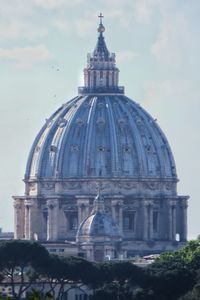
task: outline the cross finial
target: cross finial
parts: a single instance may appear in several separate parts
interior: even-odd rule
[[[102,24],[102,20],[104,17],[102,13],[101,12],[99,16],[98,16],[100,19],[100,24]]]

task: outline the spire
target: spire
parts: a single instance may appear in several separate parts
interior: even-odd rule
[[[96,46],[92,54],[88,54],[87,66],[84,70],[84,80],[85,86],[79,88],[79,94],[99,94],[103,93],[124,94],[124,88],[118,86],[119,69],[116,67],[115,54],[108,51],[103,34],[105,32],[105,28],[102,21],[104,17],[101,12],[98,17],[100,20],[99,25],[97,29],[98,33],[98,38]]]
[[[101,193],[101,186],[100,183],[98,187],[98,191],[97,195],[94,200],[92,214],[94,214],[98,212],[99,212],[103,213],[105,209],[104,200],[104,199]]]
[[[101,12],[99,16],[100,20],[99,26],[97,30],[99,33],[97,44],[93,53],[94,55],[94,56],[98,57],[98,56],[102,58],[103,59],[108,60],[110,55],[108,50],[104,39],[103,32],[105,32],[105,28],[102,22],[102,18],[104,17]]]

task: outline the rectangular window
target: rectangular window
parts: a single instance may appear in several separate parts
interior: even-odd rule
[[[125,213],[123,219],[123,229],[125,230],[134,231],[135,229],[135,212],[131,212],[129,213]]]
[[[49,249],[49,252],[54,253],[58,250],[56,249]]]
[[[71,215],[69,219],[69,226],[70,230],[77,230],[78,224],[78,222],[77,215]]]
[[[153,232],[156,232],[154,233],[158,232],[158,213],[159,212],[155,211],[153,213]]]

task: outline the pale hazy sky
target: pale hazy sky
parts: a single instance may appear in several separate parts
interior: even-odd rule
[[[77,86],[82,84],[82,71],[86,64],[86,55],[93,50],[96,43],[97,35],[96,29],[98,25],[97,15],[101,12],[104,14],[105,36],[108,49],[117,54],[117,64],[120,69],[120,85],[126,86],[126,95],[136,101],[157,119],[159,124],[167,136],[175,158],[179,180],[178,191],[180,195],[190,195],[189,206],[189,238],[196,237],[200,232],[200,199],[199,195],[200,183],[199,177],[200,171],[200,164],[199,160],[200,152],[200,78],[199,74],[200,66],[200,0],[62,0],[0,0],[0,102],[1,106],[0,131],[1,142],[0,153],[0,225],[5,230],[13,230],[13,208],[12,195],[24,195],[24,184],[22,180],[24,175],[26,162],[31,145],[37,133],[46,119],[63,103],[69,100],[77,94]]]

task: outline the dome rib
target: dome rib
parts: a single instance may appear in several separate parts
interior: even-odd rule
[[[63,132],[62,139],[60,140],[60,144],[59,149],[60,149],[56,164],[57,168],[57,176],[63,178],[65,177],[66,168],[70,177],[71,173],[71,169],[73,174],[73,169],[74,168],[70,168],[71,153],[70,152],[70,144],[72,144],[73,139],[73,135],[75,127],[76,119],[80,113],[80,108],[86,97],[78,97],[75,102],[73,108],[73,110],[69,116],[65,116],[68,118],[68,121],[64,131]],[[68,151],[68,155],[66,155],[67,149]]]
[[[107,107],[109,124],[110,135],[111,141],[111,149],[110,149],[112,154],[111,157],[112,162],[111,165],[112,173],[113,177],[115,177],[119,176],[121,169],[121,165],[119,159],[119,152],[118,154],[119,149],[119,145],[117,140],[116,127],[116,123],[114,119],[113,113],[113,109],[111,109],[111,100],[107,97],[106,96],[105,99]]]
[[[139,176],[143,174],[147,168],[147,164],[146,157],[143,147],[140,134],[138,129],[128,108],[127,109],[127,105],[124,105],[123,101],[120,100],[121,98],[120,96],[119,101],[119,104],[122,108],[122,104],[129,122],[129,128],[132,133],[132,138],[135,142],[138,159],[139,164],[138,167],[139,167],[138,174]],[[136,105],[138,105],[128,98],[129,100],[127,101],[131,101]],[[130,125],[131,123],[131,127]]]
[[[92,143],[92,138],[94,135],[94,126],[95,116],[96,102],[97,98],[96,97],[92,97],[91,101],[90,108],[88,115],[87,121],[86,138],[86,139],[83,152],[84,152],[83,158],[84,156],[83,163],[83,177],[87,176],[85,175],[87,174],[89,178],[90,177],[91,169],[90,163],[91,157],[90,157],[93,150]],[[86,174],[84,173],[86,172]],[[85,172],[84,171],[85,169]]]
[[[146,126],[145,126],[149,133],[148,135],[152,136],[153,146],[154,147],[157,155],[156,157],[159,165],[159,173],[161,174],[165,174],[165,170],[162,163],[163,159],[161,151],[161,148],[163,144],[163,137],[160,131],[160,129],[155,122],[155,121],[145,110],[145,114],[143,110],[143,109],[140,108],[138,111],[139,114],[143,119]],[[156,128],[156,133],[155,131]],[[154,127],[154,131],[153,129]],[[159,139],[158,137],[159,135]]]
[[[117,125],[116,127],[117,129],[118,147],[120,147],[120,151],[121,157],[120,161],[121,163],[121,169],[127,176],[131,176],[127,173],[133,174],[137,174],[137,169],[138,169],[135,159],[137,155],[137,151],[135,151],[135,142],[131,134],[130,129],[127,122],[127,114],[126,116],[120,106],[119,101],[121,101],[121,99],[115,98],[115,102],[113,104],[113,109],[115,117],[115,122]],[[136,159],[137,162],[139,160],[137,159]],[[129,162],[132,160],[132,163]]]
[[[149,113],[140,108],[140,113],[143,117],[147,126],[145,127],[150,131],[154,141],[154,146],[155,146],[158,159],[159,159],[160,171],[161,174],[165,174],[166,177],[170,176],[170,175],[174,166],[174,171],[173,171],[175,178],[176,176],[175,164],[173,156],[166,137],[164,133],[160,127],[152,117]],[[148,122],[147,118],[150,118],[148,119],[152,121],[151,126],[148,126]],[[163,151],[167,152],[167,158],[164,156],[166,155],[161,152],[165,152]],[[170,160],[171,164],[170,164],[163,163]],[[163,149],[164,151],[161,150]]]
[[[42,150],[41,146],[42,142],[42,138],[47,130],[50,131],[51,128],[47,126],[51,123],[55,117],[56,116],[61,112],[63,108],[62,106],[58,108],[55,113],[53,113],[43,126],[42,128],[36,137],[36,138],[32,146],[27,163],[26,170],[25,178],[31,177],[35,177],[38,172],[39,174],[38,165],[38,164],[40,160]]]
[[[48,177],[52,177],[56,176],[56,169],[52,167],[55,166],[55,160],[57,156],[60,152],[60,148],[56,149],[55,150],[55,154],[53,150],[51,153],[51,147],[53,139],[56,134],[59,127],[59,122],[66,114],[70,114],[69,115],[73,113],[73,105],[75,101],[79,98],[77,97],[73,99],[73,100],[69,105],[67,102],[67,105],[62,106],[62,110],[61,112],[54,121],[52,126],[49,132],[49,136],[48,136],[43,144],[41,155],[40,162],[38,166],[38,172],[43,176]],[[51,159],[50,156],[54,156]]]
[[[44,155],[47,155],[48,151],[46,153],[46,148],[44,147],[47,143],[49,140],[50,135],[52,135],[53,137],[52,131],[53,129],[57,130],[57,127],[56,127],[58,119],[66,112],[65,108],[69,111],[71,107],[71,103],[78,97],[75,97],[67,103],[67,108],[64,104],[56,110],[46,122],[37,136],[33,144],[29,157],[27,164],[25,178],[30,178],[30,177],[34,178],[36,177],[47,176],[46,172],[46,168],[45,170],[45,174],[42,173],[41,170],[42,159]],[[44,137],[48,134],[48,138]]]

